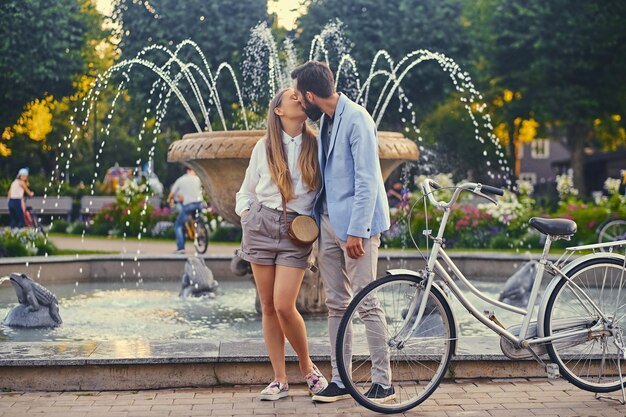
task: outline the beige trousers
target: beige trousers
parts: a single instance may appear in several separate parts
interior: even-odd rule
[[[318,264],[324,285],[328,312],[328,327],[331,351],[332,381],[341,381],[338,371],[336,357],[336,346],[337,334],[340,322],[353,296],[376,278],[380,235],[373,236],[369,239],[363,239],[363,244],[365,255],[357,259],[353,259],[348,256],[346,250],[346,242],[338,238],[334,231],[327,215],[322,215],[319,248]],[[372,382],[390,385],[391,374],[389,360],[389,352],[386,342],[387,331],[384,313],[377,298],[373,296],[366,302],[358,313],[365,325],[367,342],[372,360]],[[344,347],[345,351],[344,363],[351,364],[352,338],[351,327],[345,339]]]

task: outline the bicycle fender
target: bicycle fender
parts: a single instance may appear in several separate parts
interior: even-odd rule
[[[538,311],[537,319],[538,327],[538,333],[539,337],[545,337],[544,327],[546,307],[548,302],[549,296],[555,288],[558,283],[562,278],[560,275],[555,275],[552,279],[544,291],[540,307]],[[596,258],[612,258],[624,263],[624,256],[613,253],[602,252],[602,253],[587,254],[579,257],[565,266],[561,270],[565,275],[574,268],[586,261]]]
[[[423,276],[419,272],[407,269],[391,269],[385,271],[387,275],[407,275],[414,276],[423,280]],[[430,290],[437,292],[442,295],[444,300],[449,300],[449,298],[444,290],[435,282],[433,282]],[[449,306],[452,316],[453,325],[457,336],[457,342],[460,337],[460,335],[456,317],[454,310],[450,304]],[[455,343],[455,350],[452,355],[457,355],[456,349],[457,351],[459,343]]]

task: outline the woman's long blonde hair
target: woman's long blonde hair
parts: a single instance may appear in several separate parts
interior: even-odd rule
[[[272,179],[279,189],[285,201],[289,201],[295,197],[292,177],[288,168],[287,160],[283,145],[282,137],[283,131],[280,117],[275,113],[275,109],[280,106],[284,94],[289,88],[279,91],[270,103],[268,112],[267,127],[266,154]],[[316,136],[312,129],[306,123],[303,123],[301,152],[298,161],[298,165],[300,169],[303,183],[308,187],[309,191],[316,190],[320,184],[320,172],[318,160],[318,152]]]

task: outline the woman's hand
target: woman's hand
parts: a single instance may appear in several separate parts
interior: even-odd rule
[[[246,216],[248,215],[250,210],[248,209],[244,210],[241,214],[240,219],[242,219]]]

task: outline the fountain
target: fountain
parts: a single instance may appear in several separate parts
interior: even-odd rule
[[[146,388],[195,384],[261,382],[263,377],[247,371],[238,379],[217,362],[227,362],[222,353],[245,346],[253,350],[244,360],[258,364],[261,354],[258,316],[250,310],[240,310],[255,292],[248,283],[244,289],[233,286],[209,264],[227,295],[202,304],[203,299],[170,297],[171,293],[177,294],[181,283],[164,282],[164,266],[183,261],[173,258],[152,260],[139,254],[115,255],[106,260],[77,255],[70,267],[57,265],[65,276],[71,268],[81,271],[63,282],[58,282],[77,316],[64,316],[66,324],[47,335],[57,344],[50,348],[57,357],[67,352],[84,363],[101,364],[102,357],[114,353],[119,360],[108,361],[114,378],[94,386],[88,377],[94,369],[83,367],[71,375],[77,387],[120,389],[139,386]],[[188,39],[171,49],[156,45],[148,46],[133,58],[120,61],[100,76],[76,112],[73,130],[63,140],[61,153],[55,163],[55,172],[60,178],[57,194],[71,169],[74,146],[94,114],[96,99],[116,75],[121,75],[113,105],[104,118],[106,122],[95,157],[96,168],[109,136],[109,126],[115,115],[115,103],[135,70],[144,69],[156,76],[147,100],[144,122],[139,131],[139,147],[148,149],[145,159],[137,159],[137,166],[153,158],[157,138],[172,98],[176,98],[196,130],[171,145],[167,160],[191,166],[198,173],[213,205],[224,219],[235,224],[240,221],[234,212],[235,193],[242,182],[252,148],[264,132],[248,115],[250,110],[263,113],[262,103],[282,86],[292,84],[288,75],[297,62],[290,41],[286,40],[281,60],[269,27],[262,24],[253,29],[246,55],[256,57],[245,61],[243,78],[247,81],[242,90],[231,64],[223,63],[212,71],[199,46]],[[434,61],[448,74],[475,128],[476,142],[496,141],[481,95],[475,89],[468,74],[445,55],[418,49],[396,62],[383,50],[376,54],[364,79],[360,77],[354,60],[340,41],[340,25],[331,24],[313,39],[308,59],[329,61],[340,90],[369,110],[378,126],[391,105],[399,102],[398,112],[402,115],[403,132],[379,132],[379,154],[384,178],[406,161],[416,161],[428,151],[421,147],[415,112],[402,87],[402,82],[412,69],[426,61]],[[152,358],[183,358],[177,363],[212,364],[208,374],[182,376],[174,362],[165,365],[172,367],[171,377],[120,379],[119,375],[134,374],[130,367],[148,363]],[[324,305],[319,277],[308,274],[297,306],[308,312],[320,311]],[[234,84],[237,122],[247,130],[229,130],[229,120],[224,111],[219,86],[225,78]],[[311,316],[309,320],[312,350],[323,356],[328,351],[325,320]],[[497,161],[490,174],[494,178],[507,178],[508,170],[502,149],[496,145],[496,155],[486,155],[488,166]],[[257,342],[221,341],[222,331],[235,328],[243,329],[243,337],[254,337]],[[11,343],[0,345],[5,366],[17,368],[14,357],[23,357],[19,349],[11,351]],[[204,310],[208,304],[221,305],[235,313],[221,318]],[[420,259],[408,260],[407,253],[398,256],[403,265],[414,267]],[[139,295],[131,291],[135,286],[158,291]],[[121,310],[111,321],[111,305],[120,306]],[[89,194],[94,196],[97,170],[89,187]],[[77,288],[93,294],[72,297]],[[73,327],[81,325],[87,333],[73,333]],[[194,351],[194,338],[206,343]],[[181,58],[189,55],[190,50],[199,63]],[[419,137],[416,143],[404,137],[410,133]],[[53,175],[46,189],[45,198],[53,187]],[[84,317],[96,312],[95,324]],[[253,66],[249,62],[263,62],[263,66]],[[383,270],[391,262],[379,262]],[[164,329],[151,330],[155,323]],[[0,383],[11,378],[7,372]],[[106,266],[94,267],[101,260]],[[154,116],[154,125],[147,123]]]
[[[222,217],[234,224],[239,224],[239,217],[235,213],[235,195],[242,183],[252,150],[257,142],[266,132],[261,130],[206,132],[187,134],[180,140],[173,143],[168,150],[168,162],[180,162],[193,168],[202,180],[204,188],[210,197],[211,203]],[[399,133],[391,132],[379,132],[379,154],[383,178],[387,179],[396,168],[406,161],[416,161],[418,157],[417,145]]]

